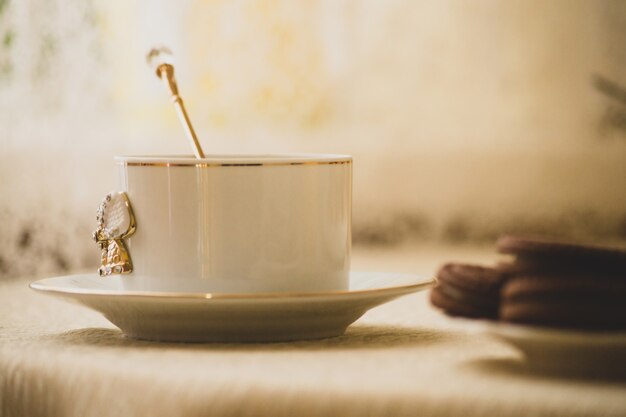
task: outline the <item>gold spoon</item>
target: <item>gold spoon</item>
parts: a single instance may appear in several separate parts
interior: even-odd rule
[[[183,99],[179,96],[177,84],[174,75],[174,68],[171,62],[172,54],[168,48],[162,47],[151,49],[147,56],[148,63],[155,71],[158,77],[163,80],[171,95],[171,98],[180,121],[185,131],[186,135],[192,146],[196,158],[199,159],[205,158],[205,156],[191,123],[184,106]]]

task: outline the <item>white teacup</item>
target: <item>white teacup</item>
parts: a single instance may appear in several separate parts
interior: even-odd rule
[[[253,155],[213,156],[200,160],[189,157],[117,157],[122,191],[126,192],[136,220],[136,231],[125,240],[134,270],[121,278],[125,290],[154,291],[242,293],[330,291],[347,289],[350,269],[351,225],[352,158],[344,155]]]

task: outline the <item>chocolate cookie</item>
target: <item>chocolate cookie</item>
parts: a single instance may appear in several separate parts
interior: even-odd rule
[[[589,276],[593,275],[607,277],[614,277],[619,278],[625,275],[626,266],[623,267],[616,263],[610,263],[583,261],[574,259],[550,258],[546,256],[540,257],[517,256],[513,260],[500,262],[495,268],[508,276],[527,275],[548,275]]]
[[[556,302],[548,303],[539,301],[517,302],[502,303],[500,320],[513,323],[583,330],[624,330],[626,326],[626,315],[622,306],[615,304],[597,303],[585,301],[560,300]]]
[[[581,271],[585,273],[596,271],[601,271],[604,275],[611,274],[621,274],[626,268],[626,249],[593,245],[554,241],[538,238],[533,238],[510,236],[504,236],[497,241],[497,248],[500,253],[515,255],[515,260],[508,267],[508,272],[519,273],[542,272],[570,272]]]
[[[626,275],[621,279],[591,275],[547,274],[549,275],[523,275],[513,276],[502,286],[500,316],[501,320],[526,324],[595,330],[626,329]]]
[[[446,313],[453,315],[477,318],[494,318],[498,317],[500,287],[504,278],[504,274],[493,268],[474,265],[454,263],[448,263],[440,268],[437,275],[439,281],[438,286],[431,291],[430,299],[432,304],[443,309]]]
[[[564,274],[558,275],[553,274],[549,275],[520,275],[511,277],[502,287],[501,296],[503,301],[537,299],[542,297],[563,299],[583,297],[587,299],[600,297],[604,300],[626,301],[626,275],[621,279],[605,278],[594,275],[586,276],[581,275],[575,276]],[[626,302],[623,302],[624,306],[626,307]]]

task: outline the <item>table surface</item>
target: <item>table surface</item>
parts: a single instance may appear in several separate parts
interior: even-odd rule
[[[198,416],[202,415],[221,416],[416,416],[626,416],[626,380],[547,375],[526,369],[520,354],[509,346],[486,336],[468,332],[430,306],[425,292],[409,295],[372,310],[348,329],[344,336],[316,341],[268,344],[183,344],[136,341],[126,338],[102,316],[83,307],[35,293],[27,288],[28,280],[22,279],[0,284],[0,413],[3,417],[24,416]],[[484,262],[495,260],[489,248],[410,247],[383,251],[372,249],[355,250],[353,262],[355,270],[431,273],[445,260]]]

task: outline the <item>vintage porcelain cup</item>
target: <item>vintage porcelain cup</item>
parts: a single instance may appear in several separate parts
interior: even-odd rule
[[[133,234],[125,239],[125,245],[132,261],[132,272],[122,275],[123,290],[234,293],[335,291],[348,289],[351,241],[352,158],[344,155],[296,155],[211,156],[200,160],[189,157],[115,157],[119,166],[120,190],[126,193],[134,214],[136,226]]]

